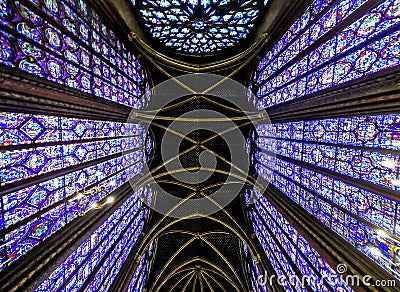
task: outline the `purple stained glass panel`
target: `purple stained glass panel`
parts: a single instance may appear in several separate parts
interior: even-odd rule
[[[137,102],[146,92],[147,82],[142,66],[120,43],[116,41],[115,37],[100,20],[91,7],[81,0],[78,5],[69,1],[53,0],[45,1],[43,5],[37,1],[37,8],[31,9],[27,7],[20,1],[14,2],[7,0],[2,2],[2,11],[7,12],[0,15],[0,23],[12,30],[8,33],[0,31],[0,40],[6,49],[0,57],[0,63],[9,66],[14,67],[26,72],[72,88],[133,107],[139,107],[143,105]],[[100,67],[90,65],[90,61],[92,59],[100,58]],[[114,99],[110,92],[110,84],[114,80],[114,94],[120,98]],[[108,63],[109,61],[116,75],[114,77],[109,75],[110,69]],[[113,48],[116,62],[112,62],[112,54],[109,48]],[[47,14],[44,18],[39,16],[40,10]],[[101,78],[93,78],[97,73]]]

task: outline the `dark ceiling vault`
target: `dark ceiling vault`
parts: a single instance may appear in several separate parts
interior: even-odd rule
[[[251,232],[247,227],[243,210],[242,197],[238,196],[234,201],[218,213],[211,215],[212,219],[207,217],[189,218],[185,220],[175,219],[155,212],[152,217],[148,234],[153,236],[148,238],[148,244],[152,238],[156,240],[155,255],[148,283],[149,291],[183,291],[182,288],[195,291],[201,291],[201,285],[212,286],[215,291],[245,291],[249,289],[247,276],[244,267],[241,249],[244,237]],[[155,142],[155,152],[150,161],[150,170],[158,185],[167,192],[183,199],[197,199],[210,196],[226,182],[227,177],[225,173],[229,172],[231,159],[229,150],[233,147],[240,147],[245,154],[245,145],[225,145],[223,140],[218,133],[194,129],[201,129],[201,121],[195,121],[184,126],[194,130],[187,136],[182,138],[182,145],[171,145],[171,147],[179,147],[180,156],[175,158],[180,160],[184,168],[195,171],[199,164],[199,157],[205,148],[210,150],[217,158],[216,170],[206,182],[186,184],[174,179],[165,168],[160,149],[161,141],[173,120],[186,112],[196,110],[211,110],[224,113],[225,117],[240,118],[236,123],[241,130],[244,136],[248,136],[252,129],[247,119],[231,104],[205,96],[198,95],[177,100],[173,104],[169,104],[156,115],[151,124],[151,129]],[[189,210],[189,217],[197,217],[197,210]]]

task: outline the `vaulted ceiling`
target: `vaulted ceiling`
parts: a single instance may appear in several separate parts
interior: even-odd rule
[[[192,211],[185,210],[188,219],[175,219],[154,211],[148,228],[146,239],[138,252],[143,254],[146,245],[155,240],[156,246],[147,288],[152,291],[248,291],[250,286],[247,269],[243,255],[243,243],[248,244],[254,252],[256,247],[250,238],[253,232],[248,222],[246,209],[243,202],[245,187],[231,203],[220,211],[207,217],[198,215],[195,207]],[[146,7],[141,4],[135,10],[129,2],[120,0],[104,2],[109,11],[118,12],[115,17],[127,33],[132,44],[147,57],[149,66],[155,84],[184,73],[215,72],[231,77],[244,84],[247,82],[249,69],[254,66],[255,56],[268,45],[268,40],[278,36],[285,28],[279,27],[279,23],[289,24],[288,19],[297,16],[299,7],[304,7],[309,3],[294,1],[270,1],[264,10],[260,2],[260,15],[254,20],[255,24],[246,37],[245,41],[239,41],[235,46],[206,51],[192,51],[187,47],[165,48],[163,44],[166,40],[154,37],[155,33],[148,24],[150,18],[142,19]],[[168,173],[175,170],[166,169],[161,150],[162,140],[172,122],[187,112],[199,110],[213,110],[233,119],[243,118],[236,123],[241,130],[244,137],[249,137],[253,129],[246,116],[232,104],[212,96],[204,96],[199,94],[177,99],[159,110],[150,125],[155,145],[149,168],[159,187],[166,192],[179,198],[188,200],[209,197],[222,186],[227,179],[225,172],[231,167],[230,147],[234,146],[242,149],[246,158],[246,145],[224,145],[224,140],[217,134],[202,129],[201,120],[184,123],[186,132],[180,145],[170,145],[170,147],[179,147],[180,156],[176,157],[185,169],[194,169],[200,166],[199,162],[201,154],[206,149],[218,157],[216,165],[218,172],[214,172],[208,180],[199,184],[194,179],[191,184],[182,183]],[[198,25],[194,22],[200,19],[207,9],[199,4],[190,13],[203,14],[191,19],[185,26]],[[148,14],[155,9],[154,5],[149,5]],[[217,14],[222,15],[223,6]],[[176,165],[175,171],[181,171]],[[149,28],[153,36],[149,35]],[[254,174],[254,169],[249,172]]]

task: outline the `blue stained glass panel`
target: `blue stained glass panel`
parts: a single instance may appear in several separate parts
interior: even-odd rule
[[[2,269],[17,259],[81,214],[89,210],[93,204],[104,198],[110,193],[136,175],[141,171],[145,159],[144,136],[143,129],[140,125],[119,123],[106,121],[96,121],[61,117],[15,113],[0,113],[0,120],[0,148],[8,147],[1,151],[2,159],[1,169],[2,173],[2,186],[31,177],[44,175],[51,172],[84,163],[113,154],[121,153],[121,155],[97,164],[90,165],[82,169],[65,174],[55,178],[50,178],[37,184],[33,181],[25,187],[13,192],[3,194],[0,201],[1,207],[1,229],[5,234],[3,248],[6,254],[0,256],[0,265]],[[28,222],[23,226],[17,225],[22,220]],[[18,150],[12,150],[15,145],[20,146]],[[84,198],[79,198],[84,194]],[[36,214],[41,211],[41,215]]]
[[[255,73],[253,87],[257,97],[263,99],[257,103],[259,108],[265,108],[308,95],[371,74],[399,65],[399,57],[396,51],[398,44],[398,32],[390,32],[400,24],[400,16],[397,12],[400,4],[392,0],[386,0],[350,25],[341,30],[338,34],[326,40],[304,57],[296,58],[296,52],[292,49],[298,41],[305,47],[312,46],[312,42],[307,44],[305,32],[301,35],[277,57],[280,63],[274,66],[266,65],[265,60],[261,62]],[[366,1],[342,1],[328,10],[325,15],[309,28],[311,38],[318,39],[334,26],[359,8]],[[300,77],[307,80],[307,91],[292,88],[299,88]],[[280,68],[287,64],[291,59],[295,59],[294,64],[280,72]],[[352,53],[347,51],[358,47],[359,49]],[[307,70],[297,71],[297,68],[307,68]],[[290,76],[290,78],[281,79],[281,76]],[[381,38],[373,43],[374,37]],[[389,53],[388,47],[395,53]],[[333,62],[335,57],[340,59]]]
[[[254,194],[257,198],[255,205],[257,212],[253,212],[252,218],[258,218],[253,221],[253,225],[257,223],[259,230],[265,230],[260,234],[256,233],[261,242],[272,236],[279,242],[287,254],[295,263],[302,275],[309,277],[308,283],[314,291],[330,291],[328,288],[332,287],[335,291],[352,291],[352,289],[340,280],[338,274],[327,263],[296,230],[271,204],[266,198],[255,192]],[[267,229],[262,227],[264,225],[264,221],[273,233],[269,235]],[[280,269],[271,261],[278,274]],[[257,216],[263,216],[263,221]],[[324,281],[321,281],[322,277],[324,277]],[[280,253],[282,258],[283,253]],[[271,247],[275,249],[278,247]]]
[[[19,1],[14,2],[6,0],[2,2],[2,11],[7,12],[0,15],[0,23],[11,29],[10,34],[0,30],[0,42],[9,50],[4,50],[0,59],[0,63],[9,66],[14,67],[26,72],[75,89],[136,108],[144,107],[147,103],[146,93],[148,85],[142,66],[139,61],[130,54],[100,20],[92,8],[81,0],[78,5],[71,1],[47,0],[43,3],[37,2],[37,9],[29,9]],[[89,63],[92,58],[100,58],[103,65],[99,68]],[[108,61],[116,72],[114,77],[109,75],[110,70]],[[112,95],[109,88],[113,80],[115,81]],[[40,10],[46,13],[46,17],[39,16]],[[100,75],[100,78],[95,78],[91,75]],[[55,21],[58,25],[54,26],[51,21]]]
[[[388,193],[390,189],[397,190],[398,154],[398,114],[390,114],[378,116],[342,118],[261,125],[256,128],[259,136],[256,140],[255,169],[263,177],[270,180],[273,185],[328,227],[337,233],[362,252],[399,279],[399,273],[389,250],[398,245],[399,228],[397,220],[400,202]],[[388,188],[388,192],[382,191],[382,187]]]
[[[389,238],[379,236],[373,228],[355,219],[351,213],[347,213],[340,211],[338,207],[332,206],[332,203],[337,203],[340,207],[345,208],[354,213],[379,226],[383,229],[388,230],[395,235],[399,231],[391,229],[396,221],[394,214],[395,206],[400,204],[359,189],[357,194],[349,193],[347,188],[346,200],[337,201],[343,193],[337,184],[344,184],[339,181],[334,185],[334,189],[340,193],[334,193],[333,198],[335,201],[329,204],[312,193],[306,190],[301,185],[299,197],[294,198],[288,186],[296,184],[276,172],[272,183],[288,196],[295,201],[307,211],[363,252],[369,257],[385,268],[392,266],[391,261],[392,261],[389,246],[396,246],[399,244]],[[389,272],[393,273],[396,277],[400,277],[398,271],[394,270],[390,267]],[[363,202],[356,201],[359,193]],[[375,204],[376,206],[368,208],[365,204]],[[358,190],[354,186],[352,191]],[[370,201],[364,201],[367,197]],[[275,182],[280,180],[281,184]],[[347,205],[351,202],[351,206]]]
[[[100,268],[95,277],[88,287],[89,291],[99,289],[101,284],[109,273],[110,268],[118,262],[120,268],[127,255],[134,245],[138,235],[141,231],[143,227],[143,223],[146,218],[144,214],[147,214],[141,208],[143,202],[141,199],[142,191],[147,192],[151,189],[145,187],[135,193],[118,209],[89,237],[81,243],[79,247],[69,255],[67,259],[44,281],[34,291],[53,291],[61,289],[63,287],[69,291],[82,287],[93,269],[99,264],[100,260],[104,259],[104,263]],[[132,244],[128,248],[124,249],[128,243]],[[115,244],[115,249],[111,250],[109,249]],[[107,262],[111,266],[104,266]],[[114,272],[113,277],[116,277]]]
[[[391,189],[397,189],[395,182],[397,178],[396,166],[398,158],[398,154],[386,153],[379,150],[374,152],[374,148],[379,149],[397,150],[398,114],[393,115],[349,118],[342,118],[333,120],[311,121],[303,122],[271,125],[263,125],[258,128],[260,137],[256,142],[257,146],[264,151],[278,154],[293,159],[304,162],[364,181]],[[369,147],[364,150],[356,149],[352,146],[358,146]],[[267,159],[265,155],[259,155],[259,159]]]
[[[251,286],[252,284],[253,291],[258,292],[267,292],[266,285],[263,284],[265,283],[260,283],[262,279],[264,279],[265,275],[260,270],[257,265],[255,261],[249,253],[247,245],[244,242],[242,248],[247,267],[247,270],[250,274]]]
[[[105,141],[57,146],[40,147],[31,149],[8,151],[0,154],[2,165],[0,169],[0,173],[3,179],[2,184],[8,184],[25,179],[80,164],[86,162],[104,157],[124,151],[132,150],[142,143],[138,142],[139,138],[123,138],[121,139],[109,140]]]
[[[150,244],[145,253],[142,257],[136,268],[135,272],[132,278],[129,286],[127,292],[129,292],[142,291],[147,279],[148,274],[150,267],[150,260],[151,260],[150,256],[152,248],[154,242]]]

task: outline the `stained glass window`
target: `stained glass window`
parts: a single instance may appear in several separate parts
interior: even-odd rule
[[[146,156],[147,158],[151,156],[153,152],[154,144],[153,140],[153,136],[150,131],[148,134],[145,139],[146,149]]]
[[[2,245],[0,256],[0,265],[1,269],[10,264],[45,239],[84,212],[91,210],[92,206],[140,172],[145,160],[145,142],[146,133],[141,125],[78,119],[52,116],[15,113],[0,113],[0,150],[1,161],[0,172],[2,181],[0,229]]]
[[[266,285],[262,284],[264,278],[266,274],[261,271],[260,270],[257,265],[255,261],[250,254],[247,246],[244,242],[242,247],[243,253],[244,258],[246,263],[246,273],[247,271],[250,276],[250,280],[252,289],[252,291],[257,292],[267,292]]]
[[[127,292],[130,292],[143,291],[143,289],[147,279],[149,270],[150,270],[151,261],[154,249],[155,244],[156,243],[152,242],[145,253],[142,257],[139,263],[136,268],[134,275],[131,281],[128,289]]]
[[[257,128],[258,137],[254,140],[256,150],[252,158],[258,173],[271,181],[274,186],[322,222],[396,277],[400,278],[398,255],[392,250],[398,250],[400,243],[398,220],[399,202],[397,193],[400,189],[399,170],[399,114],[376,116],[343,118],[262,125]],[[367,0],[349,1],[319,1],[315,0],[260,62],[254,73],[250,86],[257,99],[259,109],[267,108],[324,91],[333,89],[337,86],[353,80],[374,78],[374,74],[400,65],[400,1],[387,0],[376,3]]]
[[[143,197],[149,195],[151,188],[145,187],[135,193],[99,227],[95,230],[93,234],[82,242],[51,275],[34,290],[36,291],[73,291],[81,289],[85,285],[87,291],[107,291],[128,255],[134,246],[137,239],[143,228],[147,214],[147,210],[143,206]],[[89,277],[98,268],[89,283]]]
[[[252,222],[255,233],[276,273],[286,291],[307,291],[304,286],[307,285],[314,291],[352,291],[351,287],[345,284],[341,279],[339,274],[331,267],[327,263],[309,244],[296,230],[273,206],[265,197],[253,190],[249,190],[246,194],[246,201],[250,202],[249,197],[255,197],[254,204],[250,210],[250,218]],[[258,281],[258,287],[256,291],[264,291],[266,284],[261,282],[269,280],[260,278],[263,281]]]
[[[267,178],[273,173],[271,183],[307,211],[395,276],[400,279],[399,265],[395,262],[398,257],[392,252],[400,246],[398,214],[400,203],[396,196],[390,194],[399,190],[399,153],[398,136],[400,117],[397,113],[391,115],[332,119],[264,125],[260,125],[257,130],[258,136],[256,140],[257,150],[255,154],[256,166],[259,174]]]
[[[304,97],[332,87],[400,65],[400,35],[399,31],[400,23],[400,3],[395,0],[386,0],[366,13],[363,6],[368,0],[349,1],[345,0],[332,4],[326,10],[321,10],[320,2],[327,6],[327,1],[315,1],[302,16],[263,59],[258,66],[254,74],[251,87],[258,100],[258,108],[266,108],[295,99]],[[342,21],[352,22],[343,28]],[[327,34],[332,30],[337,30],[336,34]],[[363,11],[362,18],[356,14]]]
[[[0,27],[0,39],[2,50],[0,57],[0,63],[69,87],[103,98],[135,108],[140,108],[146,105],[149,88],[143,68],[139,61],[117,38],[114,32],[109,29],[99,18],[93,8],[84,1],[66,1],[61,0],[47,1],[32,1],[25,0],[15,1],[5,0],[1,2]]]
[[[248,1],[226,0],[156,0],[154,1],[140,1],[136,2],[137,8],[141,19],[145,27],[150,33],[152,37],[165,44],[165,46],[180,52],[199,55],[211,54],[233,46],[243,40],[247,37],[268,1],[260,1],[252,0]]]

